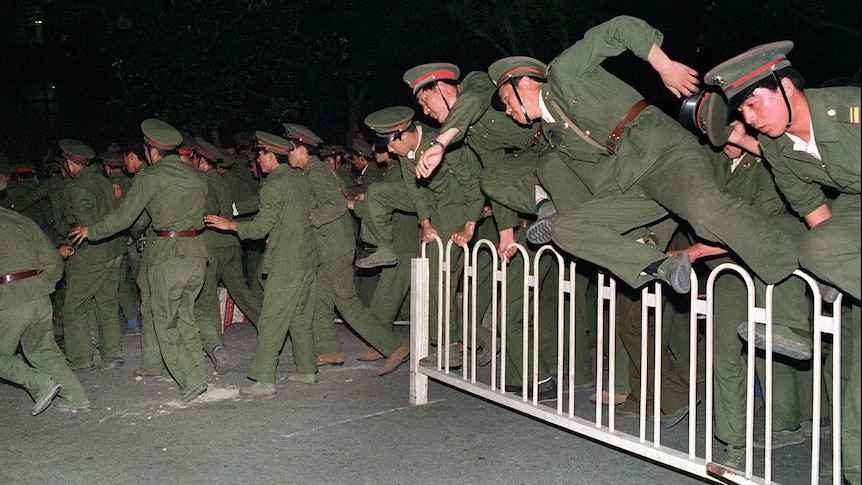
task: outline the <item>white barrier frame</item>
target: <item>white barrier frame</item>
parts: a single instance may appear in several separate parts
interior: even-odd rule
[[[453,250],[462,251],[447,240],[444,259],[443,242],[435,235],[439,258],[437,342],[443,342],[446,350],[439,353],[435,368],[420,366],[419,361],[428,355],[429,334],[430,273],[424,243],[420,257],[412,259],[410,401],[414,406],[427,404],[429,378],[581,435],[691,474],[718,482],[771,484],[772,480],[772,433],[765,433],[764,476],[754,475],[753,464],[755,351],[752,338],[748,343],[746,447],[746,470],[734,470],[712,461],[713,437],[713,381],[712,350],[714,285],[717,277],[724,272],[736,272],[747,286],[749,335],[753,335],[755,323],[765,323],[767,336],[765,385],[763,389],[766,413],[765,429],[772,429],[772,285],[766,286],[765,307],[756,307],[754,282],[746,270],[735,264],[722,264],[709,274],[704,300],[691,292],[689,382],[696,382],[697,319],[706,318],[706,356],[706,416],[703,457],[696,454],[697,435],[696,409],[697,386],[689,386],[688,450],[681,451],[661,444],[660,407],[655,405],[651,442],[647,434],[646,400],[641,400],[639,433],[633,435],[616,430],[613,405],[609,411],[607,427],[603,425],[604,404],[596,398],[595,421],[576,416],[574,392],[563,398],[564,387],[573,389],[575,372],[569,371],[567,386],[558,385],[555,408],[539,404],[537,391],[530,398],[524,385],[520,394],[506,393],[505,357],[506,353],[506,306],[497,314],[498,303],[507,301],[507,265],[500,265],[495,246],[490,240],[479,240],[472,249],[464,247],[462,323],[462,342],[469,342],[462,350],[463,365],[459,374],[448,368],[450,314],[453,286],[450,263]],[[558,343],[557,376],[563,376],[564,360],[567,356],[569,370],[575,366],[575,265],[550,246],[542,246],[530,262],[527,250],[521,245],[513,244],[522,257],[524,268],[524,294],[523,321],[533,325],[531,387],[538,389],[539,290],[537,278],[541,256],[548,254],[554,255],[558,266]],[[813,425],[811,463],[811,484],[819,483],[820,439],[818,428],[821,415],[820,402],[822,371],[822,333],[832,334],[833,389],[840,389],[841,323],[841,296],[828,307],[832,315],[825,314],[817,281],[798,269],[793,276],[803,278],[813,293],[814,312]],[[476,328],[483,316],[477,314],[476,301],[477,253],[484,248],[492,252],[494,290],[490,309],[492,316],[492,355],[490,384],[477,381],[476,348]],[[597,311],[597,350],[604,347],[604,304],[609,303],[609,342],[615,342],[616,282],[599,272]],[[642,290],[642,328],[646,329],[651,308],[655,319],[655,336],[661,341],[662,284],[653,283]],[[836,391],[833,395],[832,424],[833,484],[840,484],[841,393]],[[609,389],[614,389],[615,344],[609,347]],[[596,388],[599,395],[603,387],[603,358],[596,358]],[[661,375],[661,346],[655,345],[655,376]],[[642,332],[641,369],[647,365],[646,332]],[[569,329],[568,356],[564,355],[564,324]],[[647,373],[641,372],[641,395],[646,395]],[[660,379],[655,379],[655,402],[660,400]],[[569,295],[568,321],[565,317],[564,295]],[[698,288],[697,277],[691,272],[691,288]],[[524,331],[522,346],[527,349],[529,332]],[[496,349],[498,332],[501,336],[499,358]],[[525,350],[523,368],[527,368],[527,354]],[[532,295],[532,313],[528,307]]]

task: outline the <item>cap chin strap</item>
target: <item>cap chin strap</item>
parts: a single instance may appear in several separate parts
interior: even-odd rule
[[[512,77],[508,78],[508,80],[513,89],[513,92],[519,104],[521,110],[525,118],[525,123],[528,127],[533,124],[533,120],[531,118],[527,113],[527,111],[519,95],[517,87]]]
[[[777,75],[776,71],[772,69],[772,75],[776,82],[781,93],[787,108],[788,112],[788,121],[786,125],[786,129],[790,127],[792,123],[792,109],[780,78]]]
[[[451,107],[448,102],[443,92],[440,88],[439,85],[439,81],[435,82],[435,86],[443,101],[447,108],[447,112],[451,111]]]

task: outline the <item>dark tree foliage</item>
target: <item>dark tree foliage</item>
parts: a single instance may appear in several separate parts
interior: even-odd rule
[[[619,0],[614,2],[574,0],[447,0],[443,1],[321,0],[31,0],[44,6],[45,42],[37,56],[22,49],[0,61],[4,86],[0,98],[21,107],[28,80],[57,85],[58,112],[49,123],[38,114],[21,111],[20,119],[0,124],[0,150],[37,160],[62,137],[78,137],[100,150],[107,144],[140,134],[139,121],[149,117],[164,119],[180,129],[226,146],[235,131],[265,130],[280,133],[282,121],[305,124],[330,143],[347,144],[356,131],[364,131],[363,119],[369,112],[398,103],[416,108],[416,103],[401,77],[406,69],[423,62],[447,61],[457,63],[463,71],[484,70],[496,59],[510,55],[531,55],[547,62],[581,37],[587,29],[621,13],[643,18],[665,34],[664,48],[670,55],[704,73],[713,65],[760,43],[790,38],[797,44],[790,57],[812,87],[859,74],[860,8],[858,0],[791,0],[716,0],[701,2]],[[648,64],[628,54],[606,61],[607,68],[639,89],[648,100],[674,115],[679,105]]]

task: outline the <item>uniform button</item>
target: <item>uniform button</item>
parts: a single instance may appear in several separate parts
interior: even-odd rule
[[[825,164],[822,164],[821,163],[820,168],[825,170],[826,166]]]
[[[835,116],[836,112],[834,109],[829,109],[827,112],[828,116],[832,117]]]

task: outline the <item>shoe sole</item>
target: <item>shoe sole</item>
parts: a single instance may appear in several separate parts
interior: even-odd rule
[[[669,283],[673,290],[680,294],[688,294],[691,290],[691,273],[692,269],[690,260],[686,252],[674,255],[668,268],[668,275]]]
[[[378,267],[382,267],[395,266],[398,264],[398,260],[389,260],[369,262],[363,262],[363,260],[359,260],[355,262],[355,266],[362,269],[370,269]]]
[[[773,332],[772,341],[773,339],[773,345],[772,349],[773,353],[780,354],[798,360],[808,360],[812,358],[811,350],[802,345],[777,335]],[[756,331],[759,324],[755,323],[755,336],[754,343],[755,347],[762,350],[766,351],[766,344],[765,325],[764,332],[762,333]],[[748,328],[748,322],[742,322],[738,327],[738,333],[744,340],[749,341]]]
[[[181,396],[181,401],[187,403],[193,401],[208,390],[207,384],[203,384],[198,386],[192,390],[187,394]]]
[[[790,446],[801,444],[805,442],[805,438],[804,434],[800,434],[800,436],[793,438],[785,440],[776,440],[774,437],[771,444],[773,450],[785,447]],[[759,449],[765,449],[765,442],[758,440],[754,440],[752,444],[753,447]]]
[[[35,416],[46,410],[48,408],[52,401],[59,391],[62,386],[56,382],[50,390],[43,396],[39,400],[34,406],[31,413],[32,416]]]
[[[540,219],[527,228],[527,239],[530,243],[537,244],[545,244],[551,242],[551,235],[552,217]]]

